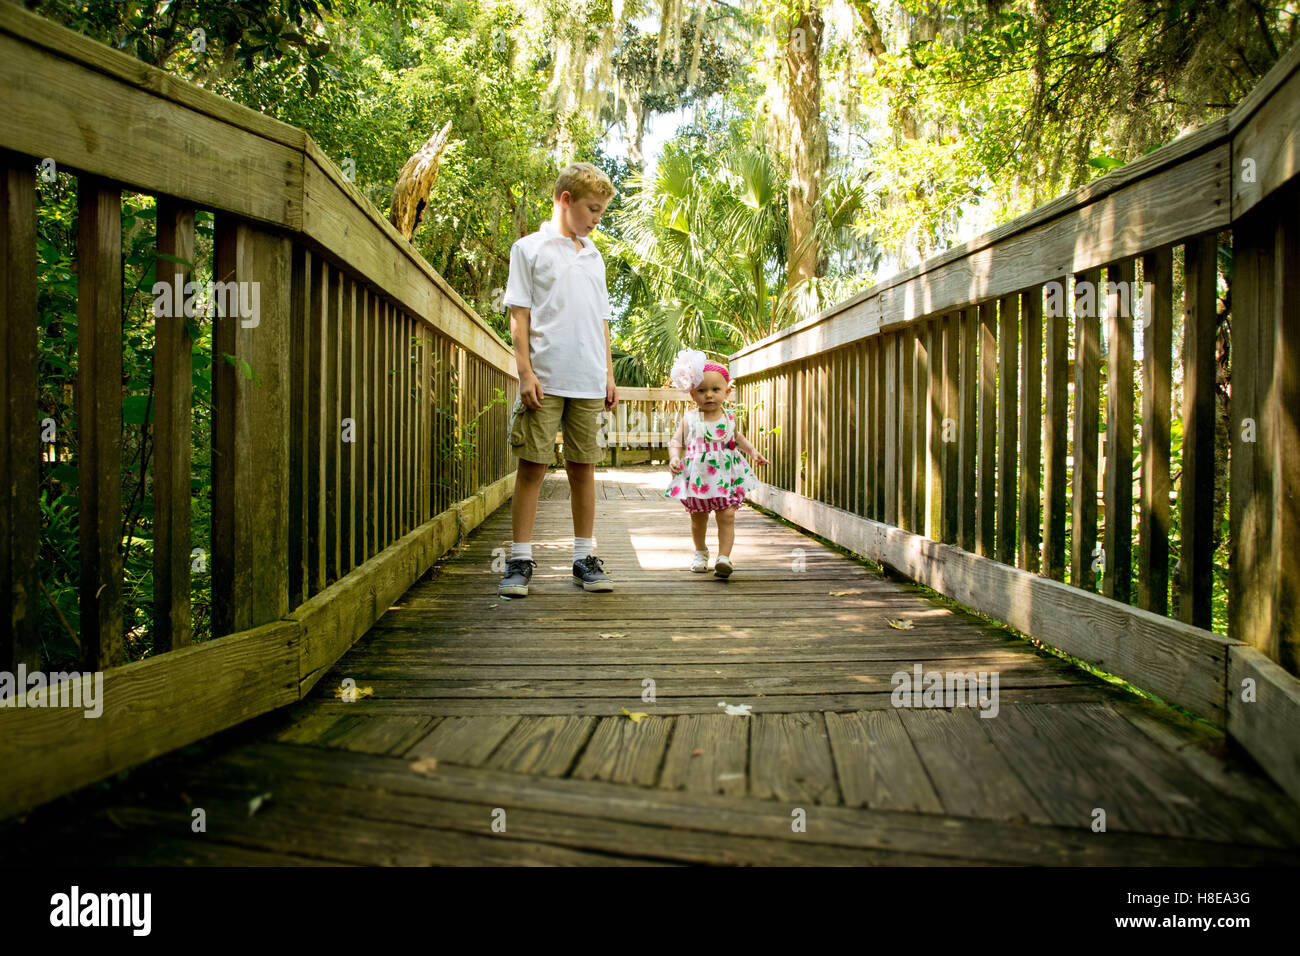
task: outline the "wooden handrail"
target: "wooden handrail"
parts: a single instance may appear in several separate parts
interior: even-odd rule
[[[41,708],[0,710],[1,816],[304,696],[340,656],[435,559],[509,495],[514,477],[504,432],[517,381],[513,353],[303,132],[233,103],[9,4],[0,2],[0,210],[0,488],[0,670],[40,668],[37,547],[40,539],[37,359],[35,170],[42,162],[76,175],[78,191],[78,407],[82,669],[105,672],[105,711],[97,721]],[[121,491],[122,367],[121,209],[126,190],[155,197],[159,288],[155,288],[154,423],[154,657],[128,664],[124,640]],[[218,284],[220,301],[212,332],[212,538],[193,542],[190,522],[191,340],[181,312],[186,283],[202,273]],[[190,574],[194,550],[211,564],[213,640],[191,648]],[[178,264],[196,258],[195,221],[199,209],[215,214],[212,261]]]
[[[1300,451],[1300,209],[1300,53],[1293,47],[1231,114],[1031,212],[865,290],[848,300],[730,356],[751,429],[773,464],[754,500],[864,555],[1226,726],[1293,794],[1300,793],[1295,744],[1300,718]],[[1230,487],[1228,636],[1213,634],[1217,291],[1222,238],[1231,231],[1232,424],[1229,433]],[[1183,425],[1177,621],[1169,617],[1171,418]],[[1171,416],[1172,331],[1183,326],[1183,407]],[[1140,469],[1135,470],[1134,325],[1142,322]],[[1135,477],[1139,485],[1137,555],[1132,552]]]

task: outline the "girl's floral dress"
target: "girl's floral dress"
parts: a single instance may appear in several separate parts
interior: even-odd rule
[[[742,453],[736,448],[734,415],[728,411],[716,422],[707,422],[701,419],[697,408],[686,411],[684,432],[686,437],[682,473],[675,475],[664,496],[680,500],[688,511],[713,511],[736,507],[744,500],[746,493],[758,489],[759,482]]]

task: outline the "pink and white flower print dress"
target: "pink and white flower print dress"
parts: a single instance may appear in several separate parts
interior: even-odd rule
[[[723,510],[737,506],[744,500],[746,493],[758,489],[759,482],[742,453],[736,448],[734,415],[728,411],[716,422],[707,422],[700,417],[698,409],[689,409],[685,415],[685,443],[682,473],[675,476],[665,492],[665,497],[680,499],[689,512]]]

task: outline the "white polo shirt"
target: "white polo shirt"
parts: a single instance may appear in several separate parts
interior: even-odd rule
[[[521,238],[513,243],[504,306],[522,306],[530,309],[529,358],[545,395],[581,398],[604,398],[607,378],[605,323],[612,319],[603,258],[589,237],[581,237],[582,251],[575,249],[573,240],[563,235],[550,219],[542,222],[538,231]]]

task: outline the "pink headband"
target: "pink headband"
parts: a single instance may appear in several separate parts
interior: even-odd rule
[[[730,380],[728,371],[725,367],[715,363],[706,363],[704,366],[704,371],[716,371],[723,375],[725,380],[729,383]]]

